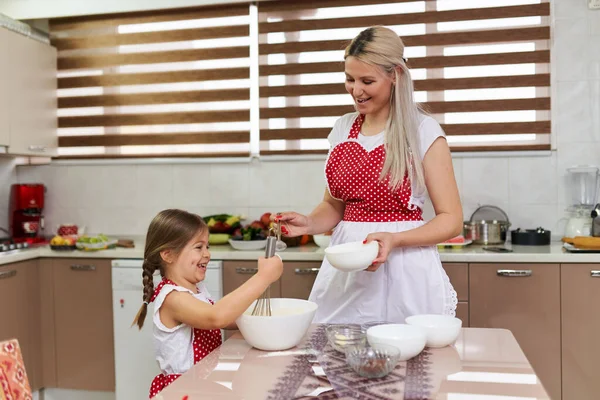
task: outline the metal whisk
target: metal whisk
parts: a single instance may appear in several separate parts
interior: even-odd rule
[[[275,222],[274,227],[269,230],[269,236],[267,237],[267,241],[265,253],[265,257],[268,258],[273,257],[275,254],[277,242],[281,239],[281,222]],[[254,316],[271,316],[270,293],[270,285],[265,291],[259,298],[256,303],[251,315]]]

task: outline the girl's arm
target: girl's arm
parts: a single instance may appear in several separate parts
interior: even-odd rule
[[[182,323],[200,329],[222,329],[229,326],[234,326],[236,319],[245,312],[252,303],[266,290],[269,285],[280,277],[283,271],[283,265],[281,259],[277,256],[268,259],[260,258],[258,262],[258,272],[238,288],[224,297],[213,305],[200,301],[187,292],[171,292],[165,299],[160,311],[161,319],[166,326],[175,325]]]

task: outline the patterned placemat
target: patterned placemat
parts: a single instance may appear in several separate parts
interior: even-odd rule
[[[390,374],[383,378],[371,379],[362,377],[355,373],[346,363],[345,356],[332,348],[328,343],[325,332],[326,325],[318,325],[312,333],[305,345],[302,354],[296,355],[293,360],[278,380],[275,386],[269,393],[268,400],[306,400],[310,399],[329,400],[348,400],[352,399],[373,400],[401,399],[408,400],[430,400],[433,387],[431,380],[431,353],[426,349],[419,355],[406,362],[400,362]]]

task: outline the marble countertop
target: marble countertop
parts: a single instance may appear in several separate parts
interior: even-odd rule
[[[439,249],[440,258],[442,262],[471,263],[600,263],[600,253],[569,253],[564,251],[560,242],[555,242],[548,246],[512,246],[508,243],[505,247],[514,250],[508,253],[500,253],[485,251],[481,246],[471,245],[458,249]],[[124,258],[143,258],[144,240],[139,238],[135,243],[135,248],[118,248],[89,252],[76,250],[72,251],[54,251],[47,246],[19,251],[0,253],[0,265],[20,261],[37,258],[107,258],[111,259]],[[284,261],[322,261],[324,254],[324,250],[314,245],[291,247],[279,253]],[[264,254],[264,250],[256,251],[238,251],[227,245],[212,245],[210,250],[213,260],[255,260]]]
[[[296,347],[287,351],[265,352],[250,347],[241,335],[237,333],[157,395],[155,399],[160,400],[237,399],[255,400],[353,399],[360,398],[365,400],[415,398],[464,400],[478,398],[517,398],[543,400],[550,398],[511,332],[503,329],[488,329],[464,328],[454,345],[436,349],[427,348],[419,355],[407,361],[399,362],[394,370],[386,377],[374,380],[359,377],[346,363],[344,356],[332,349],[325,338],[324,325],[312,325],[302,342]]]

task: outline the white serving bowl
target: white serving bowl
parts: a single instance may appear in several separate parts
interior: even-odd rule
[[[270,302],[273,316],[253,316],[251,315],[255,302],[236,320],[237,325],[245,340],[252,346],[258,349],[268,351],[276,351],[288,349],[298,345],[308,330],[318,307],[317,304],[306,300],[287,298],[272,298]],[[284,310],[289,310],[296,313],[286,315]]]
[[[229,243],[234,249],[239,250],[244,250],[248,251],[251,250],[260,250],[266,247],[267,240],[249,240],[249,241],[229,239]]]
[[[372,345],[382,344],[394,346],[400,349],[400,361],[405,361],[412,358],[420,353],[424,349],[426,342],[426,335],[422,328],[415,326],[404,324],[388,324],[386,325],[379,325],[372,327],[367,330],[367,340]]]
[[[379,244],[375,241],[365,244],[361,241],[357,241],[329,247],[324,250],[325,256],[330,264],[341,271],[350,272],[363,270],[369,267],[373,261],[377,256],[379,249]]]
[[[423,314],[407,317],[405,320],[406,323],[413,326],[417,326],[423,329],[426,335],[426,346],[434,348],[445,347],[455,342],[459,335],[462,326],[462,322],[460,319],[446,315]]]
[[[330,244],[331,239],[331,235],[317,234],[319,235],[313,235],[313,239],[315,243],[316,244],[320,247],[323,248],[327,248]]]

